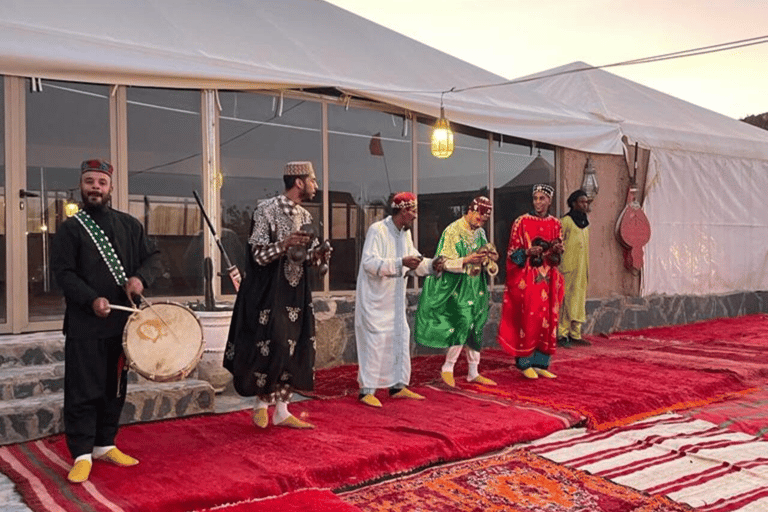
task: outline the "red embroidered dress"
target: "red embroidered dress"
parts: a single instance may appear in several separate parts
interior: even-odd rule
[[[523,254],[538,236],[548,242],[561,237],[561,223],[556,217],[549,215],[543,218],[530,214],[524,214],[516,219],[511,230],[506,262],[507,277],[498,336],[498,344],[515,357],[529,357],[536,351],[551,356],[555,353],[559,311],[564,295],[563,277],[557,267],[553,266],[544,257],[542,266],[536,267],[531,266],[530,259]]]

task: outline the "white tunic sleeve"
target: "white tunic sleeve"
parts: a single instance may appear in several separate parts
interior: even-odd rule
[[[371,276],[388,277],[403,276],[403,271],[402,258],[392,257],[395,253],[390,246],[392,243],[391,237],[388,237],[386,231],[380,230],[381,224],[373,224],[369,229],[365,241],[361,261],[363,270]]]

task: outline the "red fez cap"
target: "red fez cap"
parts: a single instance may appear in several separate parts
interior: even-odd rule
[[[469,207],[469,211],[477,211],[482,215],[489,214],[492,210],[492,206],[491,202],[487,197],[483,196],[478,196],[474,198]]]
[[[82,162],[81,167],[81,174],[89,171],[100,172],[104,173],[111,177],[113,173],[113,167],[108,161],[101,159],[90,159]]]
[[[400,209],[415,208],[417,204],[416,196],[410,192],[399,192],[393,197],[391,205],[392,209]]]

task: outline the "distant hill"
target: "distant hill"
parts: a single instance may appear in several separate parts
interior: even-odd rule
[[[742,121],[760,128],[768,130],[768,111],[766,113],[748,116],[740,120]]]

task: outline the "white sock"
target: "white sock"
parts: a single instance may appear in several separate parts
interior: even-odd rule
[[[86,460],[90,463],[92,463],[92,455],[90,454],[83,454],[74,459],[74,463],[76,463],[82,460]]]
[[[256,397],[255,400],[254,406],[254,410],[262,409],[266,409],[270,403],[262,401],[260,398]]]
[[[478,368],[480,360],[480,352],[473,349],[467,347],[466,358],[467,356],[468,370],[467,381],[471,381],[470,382],[479,376]]]
[[[115,445],[112,445],[108,446],[98,446],[94,447],[92,453],[94,457],[98,458],[106,454],[107,452],[116,447]]]
[[[275,411],[273,415],[273,424],[278,424],[282,422],[287,419],[291,415],[288,409],[288,402],[277,400],[276,402]]]
[[[468,368],[467,381],[471,381],[470,382],[479,376],[478,365],[479,367],[478,363],[468,363]]]
[[[445,361],[441,369],[442,372],[448,372],[453,373],[455,364],[463,348],[463,345],[453,345],[447,350],[446,357]]]

